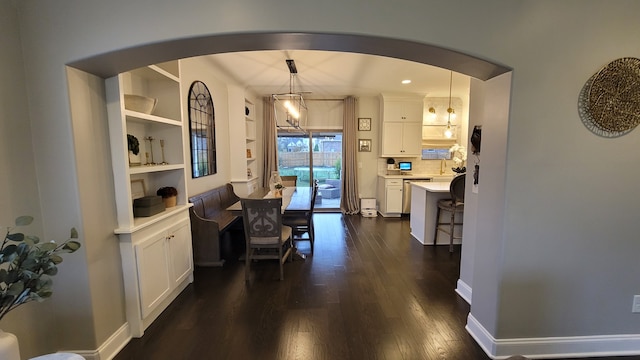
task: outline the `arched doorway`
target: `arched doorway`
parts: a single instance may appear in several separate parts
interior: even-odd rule
[[[455,71],[480,80],[487,80],[512,70],[505,66],[448,49],[414,41],[365,35],[340,34],[302,33],[250,33],[242,34],[215,35],[167,41],[114,51],[71,62],[68,65],[104,78],[110,77],[122,72],[150,64],[194,56],[241,51],[268,50],[320,50],[350,52],[391,57],[439,67]]]

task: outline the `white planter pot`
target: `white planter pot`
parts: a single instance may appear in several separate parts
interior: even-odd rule
[[[14,334],[6,332],[0,330],[0,359],[7,360],[21,360],[20,356],[18,340]]]

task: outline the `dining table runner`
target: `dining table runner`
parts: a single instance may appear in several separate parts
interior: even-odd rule
[[[292,188],[284,188],[282,191],[282,205],[281,212],[284,213],[286,208],[288,207],[291,201],[292,196],[295,191],[295,187],[290,187]],[[264,197],[265,198],[275,198],[275,192],[274,190],[270,190]]]

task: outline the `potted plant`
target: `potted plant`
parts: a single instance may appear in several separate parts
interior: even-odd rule
[[[280,182],[276,182],[274,185],[274,196],[278,197],[282,197],[283,188],[284,189],[285,189],[284,185]]]
[[[141,165],[140,157],[138,155],[140,151],[138,139],[133,135],[129,134],[127,134],[128,147],[129,155],[129,165],[132,166],[137,166]],[[133,159],[132,161],[132,156],[130,155],[133,155]]]
[[[178,193],[176,188],[172,187],[161,187],[161,188],[157,190],[157,195],[162,197],[163,200],[166,208],[176,206],[177,202],[177,195]]]
[[[459,144],[455,144],[450,148],[450,152],[453,160],[457,167],[451,169],[456,173],[461,174],[466,172],[466,168],[465,164],[467,157],[467,152],[465,147]]]
[[[33,301],[41,302],[52,296],[52,281],[51,277],[57,274],[58,270],[57,266],[63,261],[62,254],[76,252],[80,247],[78,240],[78,234],[75,228],[71,229],[70,238],[59,245],[55,241],[43,242],[36,236],[31,236],[18,232],[12,232],[14,227],[7,227],[4,239],[0,247],[0,320],[10,311],[26,303]],[[0,348],[0,358],[4,359],[11,358],[19,359],[19,354],[17,340],[14,335],[0,332],[0,337],[2,345],[7,340],[13,340],[9,349]],[[25,226],[31,224],[33,217],[29,216],[20,216],[15,221],[15,226]]]

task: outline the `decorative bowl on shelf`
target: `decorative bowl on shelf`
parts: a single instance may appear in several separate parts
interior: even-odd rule
[[[151,98],[143,96],[137,95],[128,94],[124,94],[124,100],[126,109],[143,113],[147,114],[151,114],[155,108],[158,100],[155,98]]]

